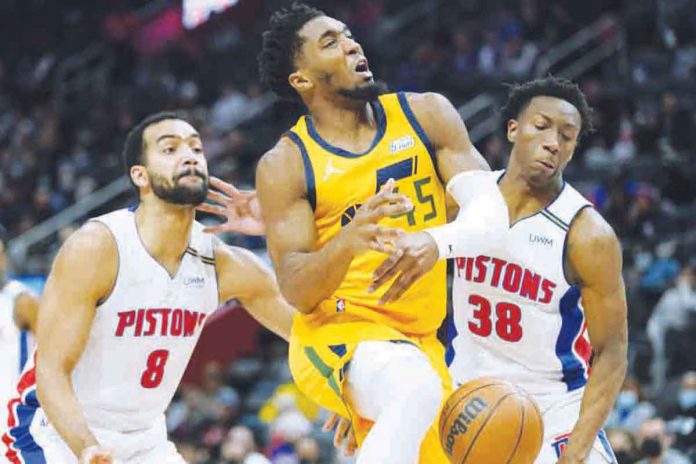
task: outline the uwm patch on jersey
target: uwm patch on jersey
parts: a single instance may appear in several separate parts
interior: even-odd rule
[[[455,259],[453,291],[454,314],[449,332],[450,344],[447,357],[454,380],[457,384],[481,376],[503,377],[518,384],[533,394],[551,394],[577,390],[585,385],[590,371],[589,362],[592,352],[588,336],[580,289],[567,279],[564,266],[567,237],[573,220],[582,209],[591,204],[566,182],[553,201],[537,213],[513,223],[501,241],[483,245],[471,255]],[[489,174],[501,179],[505,172],[499,171]]]

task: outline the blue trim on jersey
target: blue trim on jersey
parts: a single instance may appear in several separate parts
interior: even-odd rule
[[[314,173],[310,159],[305,146],[298,134],[289,130],[286,134],[298,147],[301,153],[304,169],[308,200],[313,211],[316,209],[316,189]]]
[[[449,368],[452,363],[455,356],[455,352],[453,344],[453,340],[458,336],[458,331],[457,331],[454,319],[454,315],[452,315],[449,324],[447,336],[448,342],[445,356],[446,364]]]
[[[582,387],[586,384],[585,371],[585,366],[573,351],[573,344],[581,329],[584,321],[584,316],[578,304],[581,296],[581,292],[577,286],[571,286],[563,296],[560,301],[559,308],[562,321],[559,335],[556,342],[555,352],[562,365],[562,369],[563,375],[562,380],[567,386],[568,391],[572,391]]]
[[[444,183],[440,174],[438,166],[435,152],[431,143],[425,132],[415,116],[409,104],[405,92],[398,92],[397,97],[403,112],[413,129],[426,148],[431,159],[436,173],[441,182]]]
[[[545,213],[549,214],[551,216],[567,228],[571,227],[570,226],[570,225],[566,223],[559,217],[549,210],[548,207],[544,208]]]
[[[377,145],[383,137],[386,131],[386,126],[387,122],[384,110],[378,99],[372,105],[373,110],[377,126],[377,132],[369,148],[365,151],[361,153],[355,153],[332,145],[323,139],[318,133],[310,116],[306,116],[306,125],[309,136],[324,149],[336,155],[348,158],[358,158],[369,154]]]
[[[21,374],[27,362],[28,358],[28,331],[20,331],[20,337],[19,344],[20,342],[19,359],[19,373]]]
[[[342,358],[347,352],[347,348],[345,344],[339,344],[337,345],[329,345],[329,349],[335,354],[339,357]]]
[[[45,456],[42,448],[36,442],[30,432],[30,427],[38,408],[40,407],[37,396],[35,389],[26,395],[26,399],[21,403],[16,406],[17,425],[7,432],[14,440],[12,447],[17,450],[26,464],[46,464]]]
[[[598,432],[598,437],[602,446],[612,461],[612,464],[617,463],[617,459],[612,449],[605,432],[604,429],[600,429],[599,434]]]

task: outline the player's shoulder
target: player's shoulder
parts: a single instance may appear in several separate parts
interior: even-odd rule
[[[288,133],[282,135],[273,147],[272,147],[263,154],[259,162],[259,168],[270,168],[279,166],[281,167],[288,162],[298,158],[301,155],[299,146]]]
[[[416,93],[412,92],[406,92],[404,94],[409,107],[421,124],[427,124],[434,118],[436,120],[446,114],[456,110],[448,98],[439,93],[433,92]]]
[[[281,187],[285,189],[301,190],[305,190],[305,179],[304,166],[300,146],[287,135],[283,135],[271,149],[264,153],[258,163],[256,171],[256,183],[259,190],[272,186]]]
[[[590,253],[594,255],[598,258],[607,257],[606,252],[620,250],[620,244],[617,235],[612,227],[594,207],[587,207],[580,210],[572,222],[568,234],[568,249],[571,257],[578,253]]]
[[[80,258],[91,259],[97,262],[101,259],[116,255],[117,253],[117,247],[115,239],[109,227],[103,222],[96,220],[89,220],[68,237],[61,247],[60,253],[63,257],[67,255],[73,258]]]

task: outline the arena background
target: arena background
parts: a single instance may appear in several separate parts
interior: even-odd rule
[[[622,241],[629,305],[629,376],[607,425],[610,438],[623,463],[645,459],[644,437],[658,437],[663,443],[663,456],[649,463],[672,462],[677,454],[696,457],[696,330],[696,205],[695,199],[696,149],[696,3],[692,0],[456,0],[390,0],[308,1],[348,24],[365,49],[374,73],[396,90],[443,92],[457,105],[475,143],[494,169],[505,165],[508,149],[497,111],[507,88],[502,84],[552,74],[577,80],[595,108],[596,133],[582,143],[565,177],[586,195],[612,224]],[[278,0],[1,0],[0,15],[0,221],[9,231],[13,274],[40,290],[55,252],[64,239],[88,217],[133,203],[135,198],[123,173],[119,155],[127,130],[144,115],[165,109],[182,109],[201,131],[212,173],[241,187],[252,187],[256,161],[292,123],[302,108],[278,102],[258,84],[255,58],[269,14],[289,2]],[[259,328],[233,301],[210,319],[183,384],[168,412],[169,431],[190,463],[341,463],[331,446],[332,436],[319,431],[324,415],[295,390],[289,379],[285,343]],[[229,235],[226,242],[250,248],[266,259],[263,239]]]

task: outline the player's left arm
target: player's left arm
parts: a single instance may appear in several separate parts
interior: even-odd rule
[[[241,248],[227,246],[217,239],[215,251],[219,293],[221,302],[227,301],[234,298],[239,300],[252,317],[264,326],[286,340],[289,340],[293,320],[296,310],[286,302],[282,295],[272,272],[262,261],[251,252]]]
[[[39,303],[38,298],[28,291],[24,291],[16,297],[14,307],[14,320],[17,327],[21,330],[25,330],[35,334],[36,332],[36,325]]]
[[[622,256],[620,244],[613,230],[594,209],[586,208],[578,216],[573,223],[568,235],[567,268],[571,277],[579,285],[590,339],[594,352],[592,371],[583,396],[580,415],[559,463],[582,463],[590,451],[599,431],[611,410],[622,384],[627,369],[627,307],[624,282],[622,275]]]
[[[467,128],[453,104],[443,95],[435,93],[412,93],[407,95],[408,103],[431,145],[434,152],[441,181],[445,185],[458,173],[474,170],[490,171],[489,165],[470,140]],[[450,220],[454,218],[458,210],[458,204],[451,196],[447,194],[447,206],[448,216]]]

